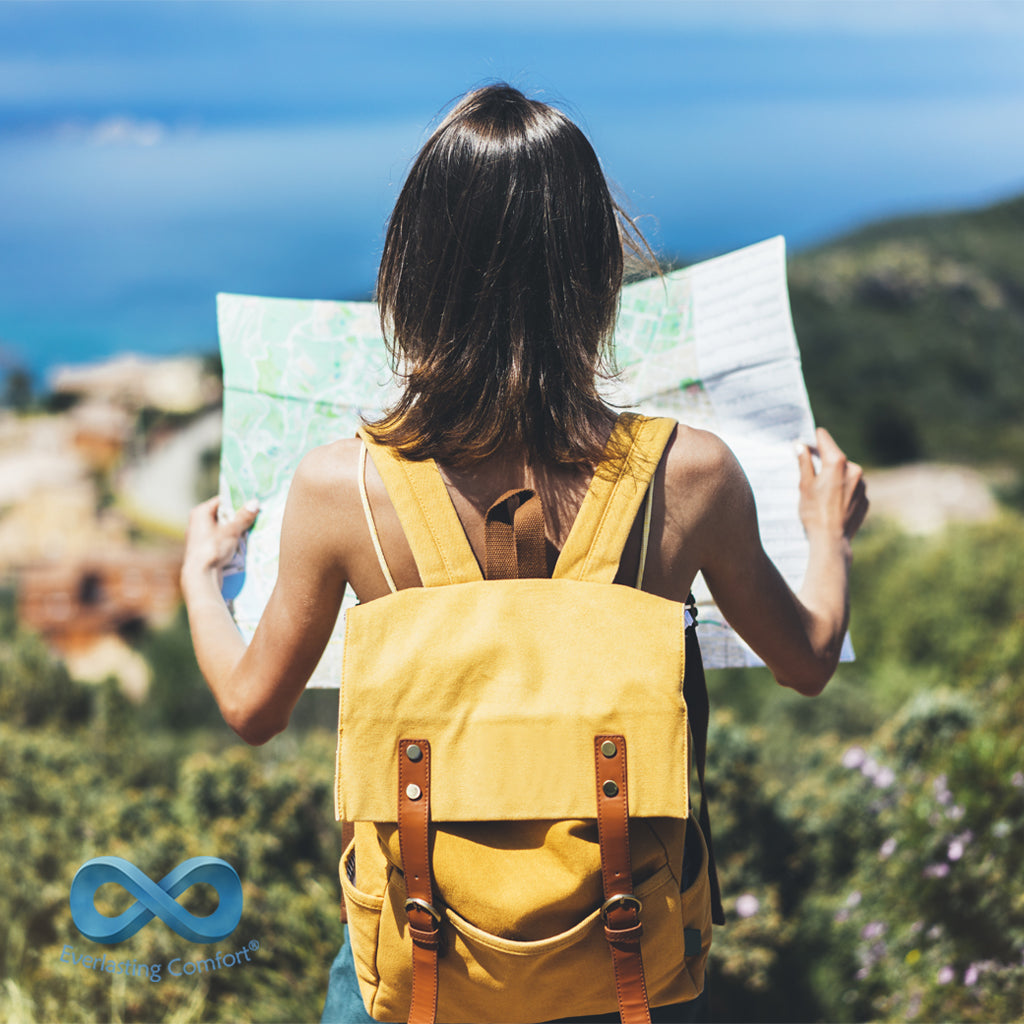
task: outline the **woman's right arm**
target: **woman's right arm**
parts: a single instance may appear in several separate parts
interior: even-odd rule
[[[825,429],[817,430],[820,469],[816,471],[811,452],[804,446],[800,452],[800,514],[809,542],[809,557],[803,585],[794,594],[762,548],[752,492],[744,473],[728,448],[722,444],[719,484],[704,514],[701,550],[706,554],[701,569],[715,601],[729,623],[764,661],[780,683],[808,696],[820,693],[836,669],[849,618],[849,591],[850,543],[867,514],[868,504],[860,466],[849,461]]]

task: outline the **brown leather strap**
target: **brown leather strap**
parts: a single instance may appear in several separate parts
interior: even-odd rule
[[[489,507],[485,527],[485,579],[543,578],[548,575],[547,567],[543,512],[539,496],[529,489],[507,491]]]
[[[641,951],[642,924],[640,919],[642,905],[633,893],[632,870],[629,842],[628,796],[625,737],[604,735],[595,737],[595,760],[599,838],[605,901],[602,910],[605,934],[612,956],[620,1018],[623,1024],[651,1024]]]
[[[409,1024],[435,1024],[437,1009],[438,968],[437,962],[441,939],[440,925],[441,915],[435,908],[429,844],[430,804],[430,749],[428,741],[400,739],[399,747],[398,832],[407,893],[406,910],[413,947],[412,988]]]

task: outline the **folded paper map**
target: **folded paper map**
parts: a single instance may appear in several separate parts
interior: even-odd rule
[[[794,589],[801,584],[809,548],[797,513],[798,468],[793,442],[814,442],[814,428],[788,303],[784,238],[777,237],[733,253],[624,287],[615,335],[616,361],[622,373],[604,392],[614,406],[675,419],[716,433],[730,445],[746,472],[755,493],[764,548]],[[218,321],[224,373],[224,421],[220,489],[223,507],[234,510],[253,497],[261,502],[261,513],[245,547],[244,582],[232,581],[234,616],[244,637],[251,638],[277,577],[280,528],[289,484],[301,457],[312,447],[353,435],[362,416],[376,417],[397,394],[374,303],[279,299],[223,294],[218,297]],[[699,604],[699,634],[706,668],[762,664],[723,620],[699,576],[693,589]],[[309,685],[338,687],[341,667],[342,618]],[[349,587],[342,610],[356,602]],[[853,657],[848,640],[843,657]]]

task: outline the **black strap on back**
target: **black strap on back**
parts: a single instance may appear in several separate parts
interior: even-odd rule
[[[691,726],[697,772],[701,793],[701,803],[698,819],[708,850],[708,864],[713,924],[725,925],[725,918],[713,849],[708,802],[704,781],[710,707],[702,659],[696,630],[697,620],[697,605],[692,593],[688,597],[686,607],[691,617],[691,624],[685,629],[685,663],[683,693]]]

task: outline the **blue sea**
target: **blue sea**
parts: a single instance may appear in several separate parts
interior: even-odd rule
[[[899,214],[977,206],[1024,191],[1024,4],[571,3],[101,4],[0,4],[0,368],[29,368],[41,387],[56,364],[96,360],[124,350],[162,355],[215,349],[215,294],[220,291],[299,297],[368,298],[387,217],[410,161],[447,103],[486,80],[503,79],[568,110],[584,127],[643,230],[660,251],[693,261],[782,233],[792,250],[806,248],[870,221]]]

